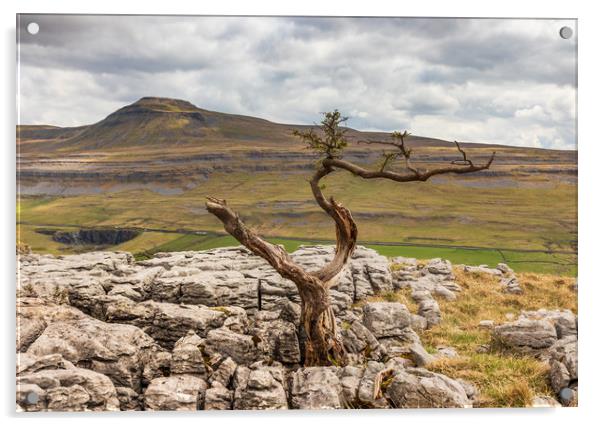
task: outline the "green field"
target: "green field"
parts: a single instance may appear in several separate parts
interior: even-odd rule
[[[493,266],[500,262],[507,263],[518,272],[531,272],[573,276],[577,274],[576,256],[563,254],[532,253],[509,250],[449,248],[441,247],[403,246],[379,244],[360,243],[388,257],[414,257],[420,259],[428,259],[438,257],[445,258],[456,264],[462,263],[473,265],[485,264]],[[110,250],[132,252],[138,260],[145,259],[159,252],[190,251],[207,250],[220,247],[235,246],[240,245],[232,236],[215,234],[201,235],[155,232],[147,231],[132,240],[110,248]],[[63,254],[92,249],[91,247],[69,247],[56,242],[49,236],[35,232],[39,227],[28,225],[19,225],[20,241],[26,241],[33,251],[57,254]],[[321,244],[325,241],[278,238],[268,238],[270,242],[284,246],[287,251],[292,252],[302,245]],[[77,228],[62,227],[55,229],[72,230]]]

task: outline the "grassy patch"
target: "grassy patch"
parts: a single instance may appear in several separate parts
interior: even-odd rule
[[[522,310],[553,309],[569,309],[577,313],[577,297],[572,288],[576,280],[572,278],[532,273],[517,273],[524,291],[523,295],[514,295],[503,293],[500,289],[498,279],[486,274],[465,273],[459,268],[455,268],[456,282],[464,288],[455,301],[438,300],[442,313],[442,323],[421,333],[421,339],[425,348],[430,349],[440,346],[453,346],[461,356],[455,359],[441,359],[429,365],[429,369],[440,372],[454,378],[462,378],[474,383],[480,391],[479,405],[485,407],[520,407],[529,405],[535,395],[552,395],[548,380],[548,365],[530,356],[518,356],[494,352],[488,353],[479,353],[476,349],[491,342],[490,331],[479,327],[480,320],[492,320],[500,324],[518,316]],[[408,289],[373,297],[371,300],[405,301],[410,311],[417,312],[417,306],[411,299]]]
[[[516,272],[529,272],[555,274],[560,275],[575,276],[577,272],[577,256],[560,254],[544,253],[530,253],[507,250],[450,248],[440,247],[367,245],[381,254],[390,257],[402,256],[422,259],[441,258],[449,260],[455,264],[479,265],[483,264],[494,266],[501,262],[510,265]]]
[[[149,250],[162,245],[167,244],[176,239],[180,238],[180,234],[165,233],[148,231],[142,233],[135,238],[118,245],[110,248],[113,251],[125,251],[133,253],[136,253]]]
[[[475,354],[470,356],[464,356],[454,359],[440,359],[429,365],[429,369],[452,377],[466,380],[476,385],[480,389],[479,407],[524,407],[530,405],[533,397],[540,395],[552,395],[547,379],[548,369],[544,363],[525,357],[500,356],[493,354]]]

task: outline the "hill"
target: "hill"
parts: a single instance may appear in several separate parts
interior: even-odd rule
[[[84,151],[116,151],[132,147],[161,148],[177,149],[181,147],[200,147],[218,142],[223,145],[259,143],[262,145],[300,147],[299,140],[290,133],[294,129],[302,129],[316,126],[274,123],[260,118],[212,111],[199,108],[188,101],[167,98],[145,97],[131,104],[123,107],[96,123],[79,127],[67,128],[45,125],[36,126],[28,125],[17,126],[17,141],[21,146],[21,153],[31,154],[58,151],[62,153],[78,153]],[[410,135],[409,144],[424,147],[452,147],[452,143],[438,139]],[[364,132],[349,128],[347,136],[353,141],[368,140],[385,140],[390,135],[382,132]],[[471,144],[472,147],[492,147],[487,144]],[[27,143],[32,141],[45,142],[36,144]]]
[[[315,166],[316,156],[291,134],[292,130],[309,126],[275,123],[258,118],[205,110],[183,100],[147,97],[120,109],[94,124],[72,128],[48,126],[17,126],[18,159],[18,221],[21,241],[37,251],[59,253],[91,249],[58,244],[49,233],[35,231],[49,227],[70,231],[85,227],[97,228],[118,227],[149,230],[133,240],[124,243],[124,249],[137,253],[179,250],[196,250],[231,244],[218,221],[206,213],[203,202],[207,194],[228,200],[242,212],[247,222],[264,234],[292,249],[303,243],[333,240],[332,225],[315,204],[306,180]],[[575,274],[577,227],[576,204],[577,152],[475,144],[463,144],[474,161],[485,161],[494,149],[498,153],[492,169],[468,176],[445,176],[423,183],[368,182],[340,172],[326,178],[327,191],[350,208],[360,228],[360,240],[386,254],[431,257],[442,256],[461,263],[510,263],[515,269]],[[419,167],[446,164],[459,157],[453,142],[413,135],[408,142],[414,148],[414,163]],[[348,129],[351,142],[344,157],[367,167],[376,167],[381,160],[382,146],[359,143],[365,140],[387,140],[388,134]]]

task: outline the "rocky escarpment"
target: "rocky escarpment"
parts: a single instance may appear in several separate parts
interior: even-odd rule
[[[99,246],[108,245],[116,245],[130,240],[140,235],[141,231],[130,229],[123,229],[109,228],[107,229],[81,229],[77,231],[56,231],[52,232],[52,239],[57,242],[70,245],[95,245]]]
[[[157,410],[471,407],[477,394],[473,385],[427,370],[434,357],[454,356],[453,348],[435,355],[427,353],[417,333],[442,321],[437,299],[453,300],[462,290],[455,282],[450,262],[434,259],[423,266],[412,259],[404,259],[404,266],[391,273],[389,261],[372,250],[358,247],[338,285],[330,293],[344,346],[349,353],[349,366],[303,368],[299,299],[294,284],[280,277],[267,263],[239,246],[200,252],[164,253],[137,263],[129,253],[97,252],[61,257],[27,254],[19,256],[20,281],[17,291],[17,409],[22,410]],[[318,269],[332,257],[333,247],[301,247],[292,257],[309,269]],[[367,301],[367,297],[409,286],[420,309],[413,315],[403,303]],[[563,386],[574,371],[570,346],[550,350],[559,386]]]

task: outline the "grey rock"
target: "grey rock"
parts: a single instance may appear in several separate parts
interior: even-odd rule
[[[250,368],[244,367],[240,367],[237,369],[234,381],[235,390],[234,395],[234,409],[249,410],[282,409],[288,409],[287,396],[284,387],[284,372],[282,368],[278,366],[271,366],[257,365]]]
[[[132,389],[127,387],[115,387],[120,406],[120,411],[138,411],[142,409],[143,404],[139,394]]]
[[[426,330],[428,327],[428,323],[426,318],[422,316],[415,314],[411,314],[411,328],[416,331],[420,332]]]
[[[466,394],[464,387],[458,382],[446,376],[426,370],[418,368],[410,368],[403,370],[396,370],[391,382],[384,392],[394,408],[432,408],[471,407],[472,403]]]
[[[434,361],[436,358],[432,355],[427,352],[422,345],[418,343],[413,343],[409,348],[411,354],[415,364],[418,367],[423,367]]]
[[[48,402],[48,409],[52,411],[84,411],[90,402],[90,396],[86,389],[78,384],[76,384],[67,387],[63,386],[54,387],[47,390],[45,397]]]
[[[209,355],[219,354],[225,357],[229,357],[238,364],[245,365],[249,365],[258,360],[262,359],[264,354],[258,346],[258,340],[248,335],[233,332],[225,328],[219,328],[209,331],[204,341],[203,348],[203,352]]]
[[[46,300],[63,301],[68,297],[71,303],[94,317],[99,317],[100,313],[96,312],[95,299],[104,296],[122,296],[137,302],[148,300],[178,304],[217,306],[239,306],[251,313],[258,309],[258,284],[261,279],[262,306],[266,310],[280,310],[280,301],[284,297],[294,302],[299,302],[296,286],[290,281],[282,278],[262,259],[255,256],[243,247],[231,247],[198,252],[158,253],[151,259],[135,263],[132,256],[126,253],[99,252],[57,257],[46,255],[35,255],[21,256],[20,268],[22,275],[19,292],[20,297],[40,297]],[[392,280],[387,258],[370,249],[358,246],[351,258],[347,270],[333,290],[338,292],[334,305],[338,308],[376,293],[393,289]],[[292,254],[293,259],[310,270],[316,270],[328,263],[334,254],[334,246],[302,246]]]
[[[74,365],[65,359],[59,354],[54,354],[42,356],[38,356],[28,353],[17,354],[17,362],[16,375],[23,375],[37,372],[42,370],[51,369],[65,369],[70,368]]]
[[[239,333],[246,334],[248,331],[249,325],[249,321],[246,312],[243,308],[235,306],[224,306],[220,307],[208,308],[216,311],[218,309],[226,315],[226,319],[224,320],[223,327],[227,328],[232,331]]]
[[[557,394],[563,389],[568,387],[571,381],[571,375],[566,367],[562,362],[555,360],[551,360],[550,365],[550,382],[553,388]]]
[[[302,409],[336,409],[341,408],[344,400],[342,386],[340,381],[336,373],[336,368],[330,367],[309,367],[297,370],[291,374],[290,394],[291,408]]]
[[[211,382],[212,386],[215,382],[218,382],[225,387],[229,387],[238,366],[229,356],[220,363],[218,367],[211,376]]]
[[[478,396],[478,390],[475,385],[465,380],[461,379],[455,379],[457,383],[459,383],[463,388],[467,396],[470,401],[474,401]]]
[[[552,323],[546,320],[533,320],[525,318],[521,318],[513,322],[504,324],[494,327],[492,334],[493,341],[503,347],[522,354],[541,355],[556,342],[557,338],[556,330]]]
[[[504,274],[513,274],[514,272],[514,270],[504,263],[498,263],[496,267],[496,268]]]
[[[555,408],[563,406],[557,401],[553,398],[548,396],[537,396],[535,397],[534,397],[531,403],[531,407],[536,408]]]
[[[563,402],[565,405],[570,403],[572,399],[565,396],[569,393],[563,389],[569,388],[574,389],[578,386],[578,354],[577,337],[573,335],[559,340],[549,349],[550,381],[552,388],[560,398],[564,391],[565,395],[564,399],[569,402]]]
[[[47,325],[45,321],[39,318],[27,319],[20,318],[16,321],[21,324],[17,325],[16,348],[17,352],[21,352],[26,351],[29,347],[44,331]]]
[[[386,362],[385,366],[385,370],[393,371],[394,370],[403,369],[408,368],[413,366],[413,362],[409,359],[401,357],[392,357]]]
[[[536,320],[543,319],[551,322],[555,327],[558,339],[561,339],[568,336],[573,336],[577,335],[578,329],[577,316],[567,309],[565,310],[552,310],[540,309],[536,311],[523,311],[519,318],[536,319]]]
[[[421,345],[419,336],[410,328],[406,328],[400,336],[384,338],[378,339],[379,343],[383,349],[384,354],[388,357],[407,357],[412,358],[414,357],[412,349],[417,345]]]
[[[501,278],[500,283],[502,286],[504,292],[512,294],[522,294],[523,290],[516,276],[512,275],[512,276]]]
[[[25,352],[29,347],[43,332],[48,324],[68,320],[74,320],[86,318],[88,317],[77,309],[67,305],[60,305],[38,298],[18,298],[16,304],[16,324],[18,332],[16,338],[16,347],[18,352]]]
[[[433,297],[430,291],[431,290],[419,289],[413,289],[412,293],[411,294],[412,299],[417,303],[420,303],[421,301],[434,299],[433,298]]]
[[[331,305],[335,315],[347,309],[353,304],[353,298],[347,294],[334,290],[329,290]]]
[[[365,304],[363,309],[364,317],[363,321],[365,326],[377,337],[392,337],[401,335],[404,329],[411,325],[411,317],[407,308],[402,303],[388,302],[373,302]]]
[[[358,391],[362,377],[364,372],[363,369],[357,366],[348,365],[338,370],[337,374],[340,380],[342,392],[341,394],[342,404],[344,408],[359,408],[360,404],[358,398]]]
[[[503,275],[503,271],[498,268],[490,268],[486,265],[474,266],[464,265],[463,270],[468,273],[479,274],[485,274],[500,277]]]
[[[295,364],[301,362],[301,354],[298,335],[297,334],[297,328],[293,323],[280,319],[280,313],[274,313],[258,312],[255,317],[255,322],[250,333],[257,339],[259,339],[258,345],[262,351],[274,359],[283,363],[290,364]]]
[[[206,384],[204,380],[196,376],[188,375],[175,375],[168,377],[160,377],[153,380],[144,393],[144,399],[145,409],[151,411],[194,411],[202,408],[206,389]]]
[[[172,354],[170,368],[171,374],[185,374],[196,375],[206,380],[208,373],[204,358],[200,348],[203,346],[203,340],[191,330],[188,334],[176,342]]]
[[[437,350],[436,358],[456,358],[459,356],[457,352],[453,347],[439,346],[438,345]]]
[[[131,388],[138,393],[143,385],[155,377],[163,375],[163,372],[169,369],[170,355],[161,348],[147,335],[136,327],[124,324],[109,324],[89,317],[76,320],[56,322],[48,326],[41,335],[28,349],[29,354],[39,357],[46,355],[60,354],[67,360],[75,364],[108,376],[118,386]]]
[[[491,329],[494,327],[495,323],[493,320],[481,320],[479,323],[479,327],[482,328],[487,329]]]
[[[291,301],[287,299],[283,299],[283,303],[280,312],[280,319],[292,323],[297,327],[300,325],[301,313],[301,309],[300,305]]]
[[[231,410],[233,402],[233,391],[226,388],[223,384],[218,381],[214,381],[211,386],[211,387],[206,390],[205,396],[204,409],[207,410]]]
[[[383,350],[379,342],[371,331],[367,328],[359,321],[355,320],[350,324],[348,324],[341,328],[340,332],[343,344],[348,352],[352,354],[362,354],[362,356],[366,356],[370,359],[380,359],[383,354]]]
[[[418,304],[418,315],[424,317],[427,323],[427,328],[430,328],[440,323],[441,321],[441,313],[439,305],[435,299],[431,296],[430,292],[426,291],[415,291],[412,293],[412,297]]]
[[[373,361],[367,363],[358,387],[357,398],[362,408],[388,408],[388,404],[385,398],[378,391],[380,381],[379,376],[381,372],[385,369],[385,365],[381,363]]]
[[[122,299],[113,299],[106,309],[106,321],[111,322],[132,324],[139,327],[154,339],[158,344],[167,349],[172,349],[178,339],[186,335],[191,330],[201,337],[205,337],[209,330],[222,326],[228,316],[227,312],[215,308],[193,305],[179,305],[149,301],[140,303],[128,302]]]
[[[434,258],[436,259],[431,259],[428,263],[425,268],[430,274],[443,275],[450,275],[453,273],[451,264],[448,260],[444,260],[439,258]]]
[[[76,367],[71,363],[58,356],[53,356],[55,369],[51,364],[47,364],[47,368],[35,369],[35,365],[40,366],[39,358],[32,355],[23,355],[29,367],[24,369],[17,377],[17,403],[26,411],[118,411],[120,405],[115,387],[108,377],[90,370]],[[33,392],[37,397],[37,402],[33,404],[28,403],[27,397]]]
[[[339,292],[344,293],[351,297],[354,302],[371,295],[380,292],[392,290],[392,281],[388,259],[380,255],[375,251],[358,245],[355,250],[348,265],[348,272],[342,275],[341,280],[333,289]],[[316,270],[322,267],[331,259],[334,254],[334,246],[301,246],[297,251],[292,254],[293,259],[310,270]]]
[[[457,297],[455,292],[449,289],[449,288],[442,285],[437,285],[433,290],[432,294],[436,296],[440,297],[448,301],[451,301],[456,300]]]

